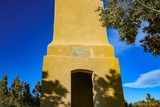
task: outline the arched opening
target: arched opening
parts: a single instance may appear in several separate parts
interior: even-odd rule
[[[74,70],[71,75],[71,107],[93,107],[93,93],[92,88],[93,90],[92,80],[92,76],[91,71],[85,70]]]

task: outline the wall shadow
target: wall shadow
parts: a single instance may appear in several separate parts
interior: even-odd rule
[[[45,72],[43,72],[43,76],[42,87],[41,102],[41,106],[39,107],[58,107],[60,106],[65,107],[69,107],[70,105],[70,104],[68,101],[66,105],[66,102],[64,102],[64,98],[65,99],[68,92],[68,90],[63,86],[61,84],[58,80],[53,81],[49,81],[45,80],[48,76],[48,74],[45,70]]]
[[[94,106],[97,107],[125,107],[124,100],[123,92],[121,83],[121,79],[119,74],[117,74],[115,70],[112,69],[110,70],[108,75],[105,75],[105,78],[100,77],[95,74],[93,79],[94,85],[94,92],[95,90],[94,99]]]
[[[94,107],[125,107],[123,92],[121,83],[121,79],[119,74],[117,74],[115,70],[111,69],[105,76],[104,78],[99,76],[95,74],[93,74],[93,81],[92,79],[93,85],[93,92],[94,96],[93,97],[94,99],[93,104],[94,102]],[[48,74],[45,70],[45,72],[43,72],[42,91],[41,98],[41,106],[39,107],[69,107],[71,106],[70,102],[65,102],[64,100],[69,92],[58,80],[53,81],[49,80],[45,80],[48,78]]]

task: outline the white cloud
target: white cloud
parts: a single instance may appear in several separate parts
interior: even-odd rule
[[[126,83],[122,86],[126,87],[135,88],[151,88],[155,87],[160,86],[160,69],[158,70],[154,70],[144,74],[141,74],[139,78],[134,82],[128,83]]]

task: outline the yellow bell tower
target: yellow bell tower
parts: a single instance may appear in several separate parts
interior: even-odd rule
[[[43,70],[42,94],[41,101],[41,107],[124,107],[124,102],[122,89],[120,75],[118,58],[117,60],[114,55],[114,50],[112,46],[108,42],[106,34],[106,29],[102,27],[99,21],[99,15],[95,11],[98,7],[102,5],[101,0],[55,0],[54,38],[52,42],[48,46],[47,56],[44,57]]]

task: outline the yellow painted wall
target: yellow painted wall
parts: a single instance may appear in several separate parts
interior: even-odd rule
[[[94,11],[99,7],[97,6],[101,6],[102,2],[99,0],[59,0],[55,0],[55,14],[54,37],[55,35],[53,42],[54,40],[55,44],[81,44],[86,45],[84,44],[91,45],[95,44],[100,45],[105,45],[109,42],[107,42],[105,28],[101,27],[101,25],[98,21],[99,18],[96,12]]]
[[[101,23],[99,21],[99,16],[95,11],[98,7],[102,5],[101,0],[55,0],[55,9],[54,32],[54,36],[53,40],[48,47],[47,54],[44,58],[43,69],[42,97],[41,100],[41,107],[70,107],[71,99],[71,74],[73,70],[81,69],[93,71],[92,73],[93,91],[94,95],[93,97],[94,103],[94,107],[124,107],[123,93],[121,85],[119,65],[118,59],[114,57],[114,50],[112,46],[108,42],[105,28],[101,27]],[[101,84],[100,80],[105,84]],[[97,90],[100,88],[101,90]]]

